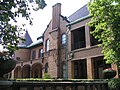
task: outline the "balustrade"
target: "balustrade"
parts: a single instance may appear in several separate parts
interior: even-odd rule
[[[92,81],[94,82],[85,81],[87,82],[77,81],[68,81],[70,80],[66,81],[68,80],[64,81],[59,81],[60,80],[56,81],[9,81],[10,83],[9,85],[8,81],[6,86],[5,82],[6,83],[5,81],[4,84],[0,82],[0,90],[3,90],[1,89],[6,90],[108,90],[107,82],[97,81],[98,82],[94,81],[96,82]]]

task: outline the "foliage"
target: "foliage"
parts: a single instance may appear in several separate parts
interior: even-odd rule
[[[42,78],[47,79],[51,79],[51,77],[48,73],[44,73],[44,77]]]
[[[7,49],[9,53],[10,56],[12,56],[12,55],[17,48],[17,44],[22,40],[23,41],[24,39],[22,37],[22,32],[24,31],[23,29],[24,25],[23,23],[22,27],[19,27],[18,25],[14,25],[13,23],[10,22],[13,21],[15,23],[17,23],[17,18],[19,18],[21,16],[25,18],[25,19],[29,21],[29,24],[33,25],[32,24],[32,18],[30,16],[31,12],[30,14],[30,5],[28,4],[32,3],[35,3],[35,1],[33,2],[33,0],[28,0],[30,1],[24,0],[0,0],[0,44],[4,45],[3,46],[3,48]],[[36,0],[36,4],[38,4],[37,10],[42,9],[46,6],[45,1],[43,0]]]
[[[113,78],[115,79],[110,79],[108,82],[108,86],[109,90],[120,90],[120,79],[116,78],[118,79]]]
[[[104,59],[108,60],[105,62],[112,64],[110,63],[115,63],[119,64],[120,62],[120,21],[119,23],[120,19],[120,0],[93,0],[89,3],[88,7],[90,12],[91,17],[92,15],[91,21],[87,24],[90,25],[88,26],[95,27],[95,30],[90,33],[94,36],[94,37],[98,39],[98,41],[102,42],[102,44],[100,45],[103,49],[102,52],[104,55]]]
[[[107,79],[114,78],[116,75],[116,71],[111,68],[108,68],[103,70],[103,75],[105,79]]]

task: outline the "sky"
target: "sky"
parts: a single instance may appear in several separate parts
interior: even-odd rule
[[[34,43],[37,39],[37,37],[42,36],[42,35],[50,21],[52,17],[52,6],[56,4],[57,3],[61,3],[61,13],[62,15],[67,17],[69,16],[79,9],[86,4],[88,4],[86,3],[90,0],[46,0],[44,1],[48,4],[47,5],[43,10],[36,11],[32,11],[31,14],[32,19],[33,17],[33,24],[32,26],[28,25],[27,28],[28,31],[31,37],[31,38],[33,41]]]

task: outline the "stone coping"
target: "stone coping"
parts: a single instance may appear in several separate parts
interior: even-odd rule
[[[18,81],[23,82],[29,81],[42,82],[76,82],[87,83],[91,82],[90,83],[92,82],[95,83],[99,82],[97,83],[105,83],[109,80],[107,79],[47,79],[33,78],[26,78],[22,79],[18,78],[19,79],[14,79],[10,80],[13,81],[20,82]]]
[[[12,81],[8,81],[4,80],[6,81],[0,81],[0,86],[5,86],[3,85],[8,86],[9,86],[13,84],[13,82]]]

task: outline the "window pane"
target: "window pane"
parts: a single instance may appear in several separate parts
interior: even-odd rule
[[[67,77],[66,76],[66,66],[67,65],[63,64],[63,78]]]
[[[63,34],[62,37],[62,45],[65,45],[66,43],[66,34]]]
[[[48,63],[46,63],[45,66],[45,73],[48,73]]]
[[[46,42],[46,52],[50,51],[49,50],[49,45],[50,43],[49,38]]]
[[[32,60],[35,59],[36,55],[36,51],[33,51],[32,54]]]
[[[43,49],[39,49],[39,57],[43,57]]]

